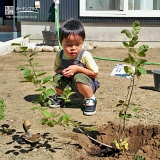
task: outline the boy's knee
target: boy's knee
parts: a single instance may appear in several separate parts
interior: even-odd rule
[[[86,74],[80,73],[76,73],[78,74],[75,74],[73,81],[74,84],[75,82],[76,87],[78,82],[81,83],[88,85],[89,85],[90,80],[90,76],[89,78]]]
[[[74,79],[75,81],[79,79],[88,79],[89,78],[86,74],[82,73],[78,73],[74,75]]]

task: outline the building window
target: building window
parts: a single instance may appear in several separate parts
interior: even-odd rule
[[[91,17],[160,17],[160,0],[80,0],[80,16]]]

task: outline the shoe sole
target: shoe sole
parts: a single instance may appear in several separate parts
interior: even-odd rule
[[[48,107],[53,108],[59,108],[61,106],[59,105],[51,105]]]
[[[87,116],[91,116],[95,114],[97,112],[95,111],[93,112],[83,112],[83,114]]]

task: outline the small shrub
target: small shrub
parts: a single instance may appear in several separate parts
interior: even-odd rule
[[[137,77],[137,83],[139,79],[140,79],[141,75],[146,74],[146,71],[144,67],[143,67],[146,61],[144,58],[149,47],[148,45],[142,45],[136,49],[135,47],[138,43],[139,42],[138,37],[138,35],[140,31],[140,25],[139,21],[134,21],[132,24],[132,31],[125,29],[120,32],[130,39],[127,43],[126,41],[122,42],[124,46],[128,51],[127,56],[123,61],[124,62],[130,65],[124,65],[124,70],[128,76],[131,76],[130,86],[127,86],[128,90],[127,95],[125,100],[119,100],[119,102],[116,107],[120,107],[119,117],[123,119],[122,132],[122,136],[121,134],[120,139],[118,142],[115,140],[112,142],[118,147],[116,148],[120,150],[120,149],[124,151],[126,149],[127,151],[128,147],[129,146],[125,147],[127,144],[128,146],[127,141],[129,140],[128,138],[124,138],[124,134],[126,121],[130,120],[132,118],[132,114],[127,112],[129,108],[134,112],[135,112],[139,109],[137,108],[132,108],[133,105],[131,104],[131,100],[133,93],[133,91],[134,87],[138,84],[135,82]],[[126,145],[121,145],[124,144]]]
[[[3,99],[0,98],[0,120],[3,120],[5,117],[5,113],[4,113],[6,106]]]

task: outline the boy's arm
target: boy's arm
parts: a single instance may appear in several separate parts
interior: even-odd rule
[[[72,66],[67,67],[69,68],[63,69],[62,73],[65,77],[69,77],[68,78],[72,76],[76,73],[83,73],[87,75],[92,78],[96,78],[98,76],[98,72],[96,73],[87,68],[82,67],[77,65],[70,65]]]
[[[62,72],[62,69],[59,68],[61,68],[59,56],[60,56],[60,55],[59,51],[56,55],[54,62],[54,70],[57,74],[58,73]]]
[[[87,75],[92,78],[97,78],[98,76],[98,72],[96,73],[91,70],[87,68],[84,68],[80,66],[77,66],[77,72],[79,73],[83,73]]]
[[[82,57],[82,61],[85,65],[86,69],[85,67],[86,70],[84,70],[80,68],[79,67],[79,72],[82,72],[87,75],[91,77],[92,78],[97,78],[98,76],[98,70],[99,68],[96,63],[94,59],[93,58],[93,57],[90,52],[86,51],[85,52]]]
[[[99,67],[98,66],[93,58],[93,57],[90,52],[86,51],[82,57],[82,61],[85,65],[86,68],[94,72],[94,73],[98,73]]]
[[[83,73],[87,75],[92,78],[97,78],[98,76],[98,67],[93,58],[91,54],[87,51],[85,51],[82,57],[82,61],[85,65],[85,68],[77,65],[72,65],[67,68],[63,70],[62,74],[67,77],[69,77],[74,74],[77,73]]]

